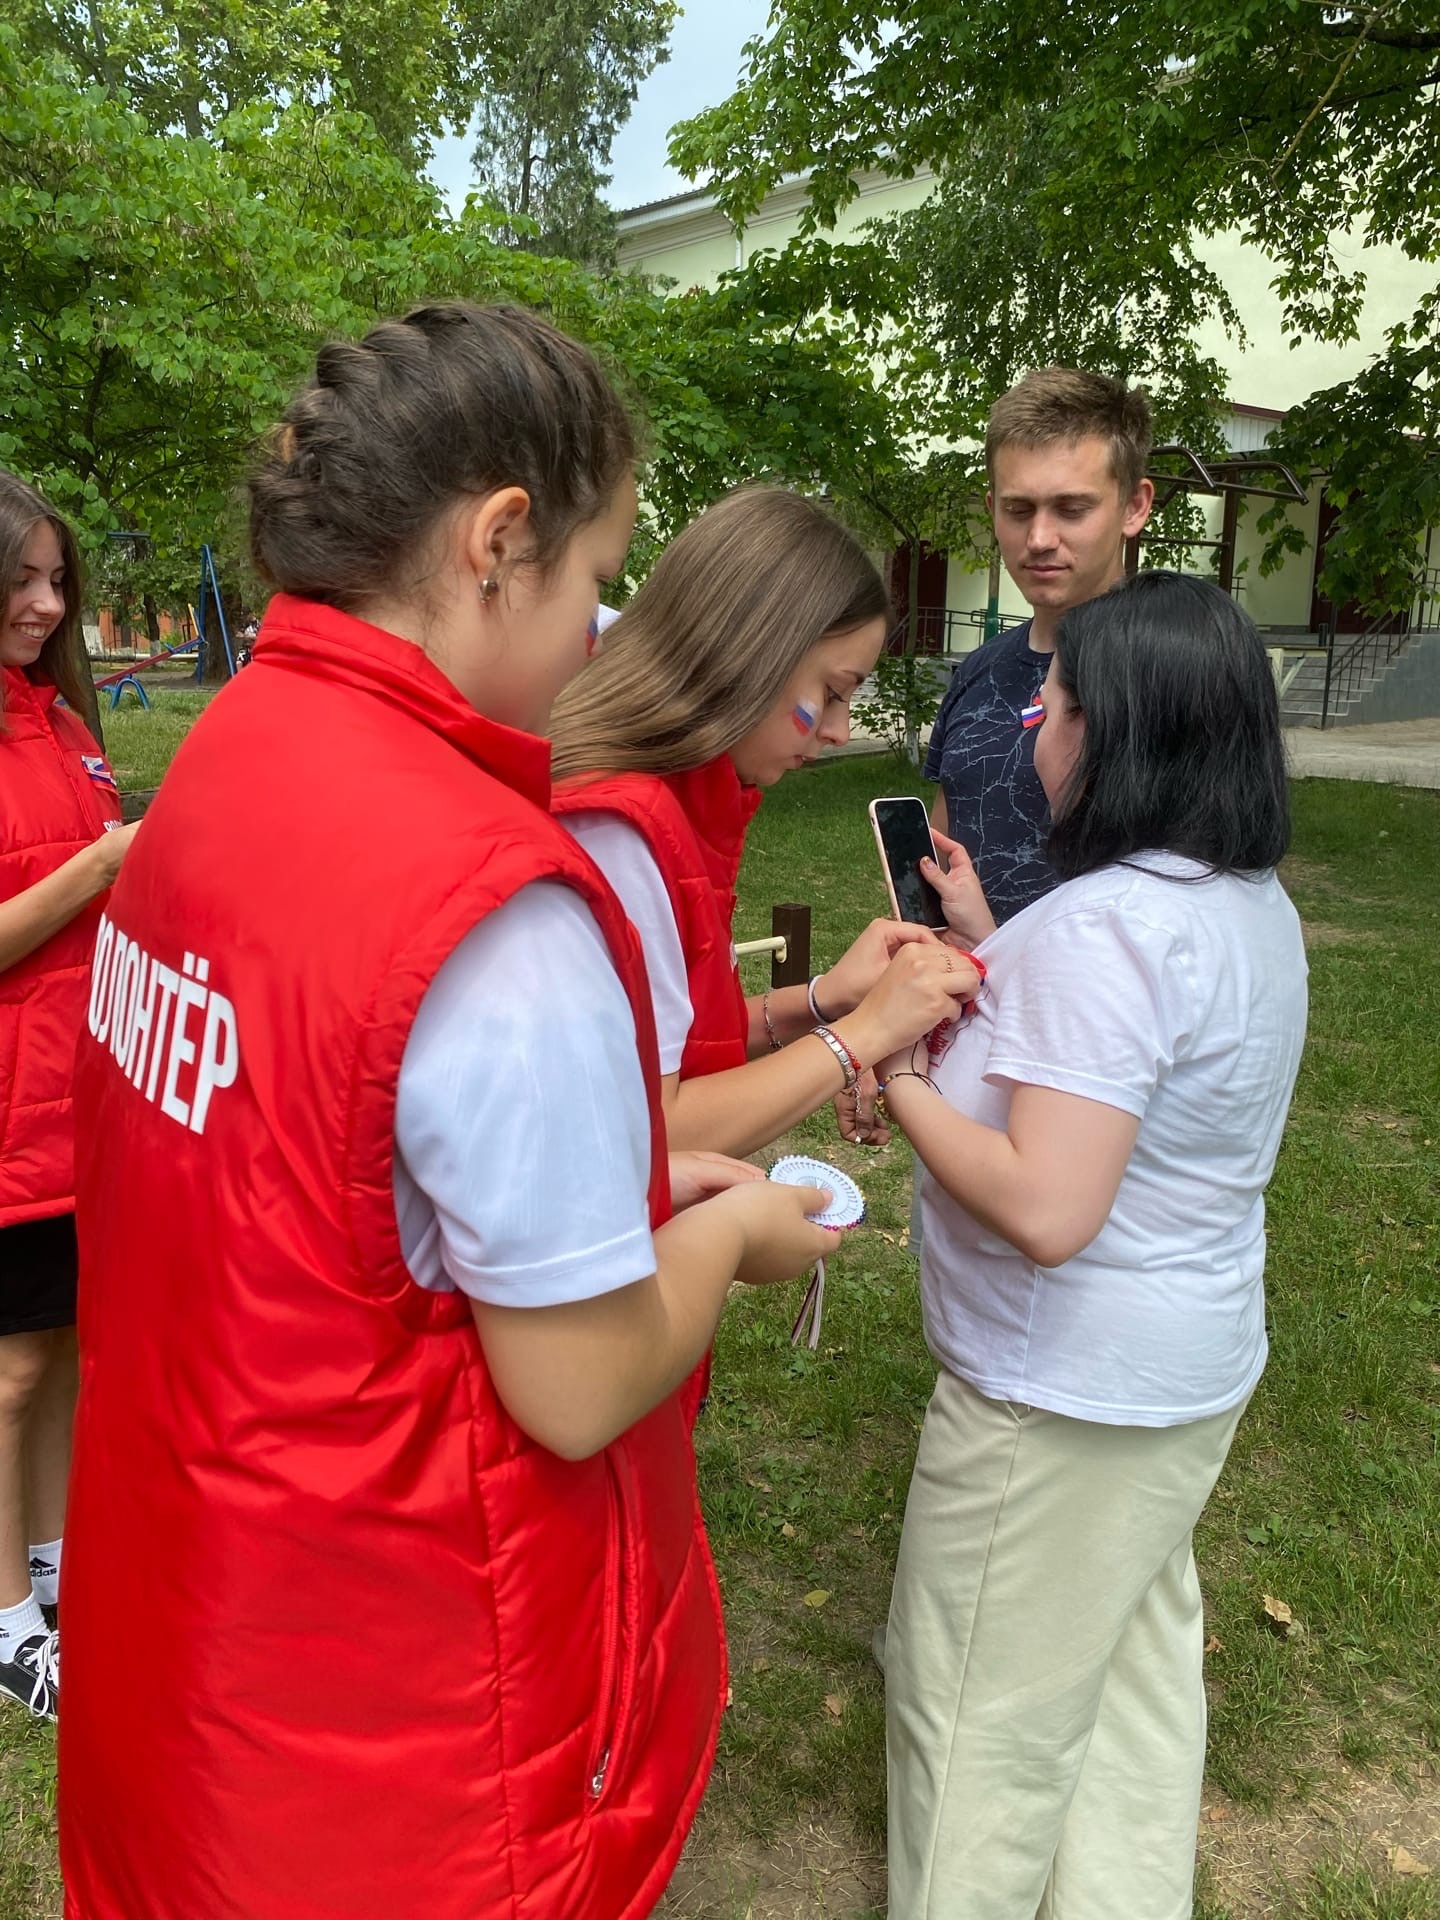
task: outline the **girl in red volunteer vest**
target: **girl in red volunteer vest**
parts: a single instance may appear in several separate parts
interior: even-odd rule
[[[716,1593],[679,1389],[711,1339],[730,1285],[791,1277],[825,1249],[818,1191],[784,1191],[713,1155],[666,1159],[649,1003],[635,939],[601,875],[549,815],[548,711],[584,658],[601,584],[623,565],[636,508],[627,415],[590,355],[530,312],[442,304],[324,349],[252,478],[252,556],[275,588],[249,668],[212,703],[175,758],[101,928],[77,1079],[86,1142],[79,1173],[82,1380],[66,1572],[66,1710],[60,1740],[61,1848],[71,1920],[637,1920],[658,1901],[704,1788],[727,1687]]]
[[[70,1096],[76,1039],[83,1019],[86,973],[102,896],[115,877],[134,829],[120,829],[115,779],[83,721],[85,673],[80,631],[80,572],[74,539],[67,525],[35,490],[8,473],[0,472],[0,1693],[53,1720],[58,1706],[57,1590],[75,1391],[76,1263]]]
[[[877,919],[828,971],[801,985],[745,998],[730,943],[736,884],[746,831],[766,787],[848,737],[849,701],[873,669],[885,635],[888,600],[880,577],[854,538],[817,504],[784,490],[756,487],[739,490],[709,508],[666,549],[649,578],[604,636],[603,652],[558,702],[552,734],[563,818],[615,887],[641,937],[654,1001],[667,1125],[672,1144],[746,1154],[770,1142],[855,1082],[888,1049],[909,1044],[943,1020],[978,983],[973,968],[918,927]]]

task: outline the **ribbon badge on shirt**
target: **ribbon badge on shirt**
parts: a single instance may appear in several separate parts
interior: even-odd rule
[[[88,776],[96,785],[109,792],[118,793],[118,787],[114,774],[102,755],[83,754],[81,758],[83,766]]]
[[[963,1005],[957,1015],[940,1021],[926,1036],[929,1068],[933,1069],[942,1061],[953,1043],[961,1027],[974,1013],[979,999],[986,989],[987,968],[985,962],[972,952],[960,955],[973,966],[979,976],[979,984],[975,998]]]

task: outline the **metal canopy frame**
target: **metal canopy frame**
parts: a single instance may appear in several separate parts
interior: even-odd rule
[[[1223,499],[1222,529],[1219,539],[1192,539],[1182,536],[1152,536],[1142,533],[1126,541],[1126,572],[1132,576],[1138,569],[1141,541],[1157,546],[1215,549],[1219,552],[1218,584],[1228,593],[1233,592],[1239,509],[1241,498],[1261,498],[1302,505],[1309,498],[1304,487],[1286,464],[1270,455],[1240,453],[1204,458],[1178,442],[1153,449],[1152,462],[1168,458],[1185,463],[1181,473],[1156,470],[1153,464],[1147,475],[1155,487],[1155,507],[1159,511],[1180,493],[1205,494]],[[1278,475],[1280,486],[1262,485],[1252,475]]]

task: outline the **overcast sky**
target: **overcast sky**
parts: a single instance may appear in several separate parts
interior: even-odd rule
[[[608,198],[619,210],[682,192],[691,185],[665,163],[667,137],[672,124],[720,101],[732,91],[738,77],[742,45],[766,26],[770,0],[688,0],[672,32],[669,61],[658,67],[641,86],[631,118],[619,132],[612,155],[613,179]],[[457,212],[462,205],[470,183],[471,138],[456,136],[439,143],[430,171]]]

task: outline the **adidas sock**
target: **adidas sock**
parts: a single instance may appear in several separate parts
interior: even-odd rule
[[[29,1546],[29,1572],[35,1599],[43,1606],[55,1607],[58,1603],[58,1590],[62,1545],[61,1538],[50,1542]]]
[[[44,1634],[48,1631],[38,1602],[33,1595],[15,1606],[0,1609],[0,1662],[12,1662],[20,1644],[37,1634]]]

